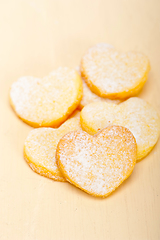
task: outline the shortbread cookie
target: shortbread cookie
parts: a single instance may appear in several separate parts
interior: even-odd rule
[[[110,125],[120,125],[125,127],[129,129],[133,134],[136,140],[137,144],[137,161],[144,157],[149,153],[156,143],[158,139],[160,132],[160,118],[156,110],[154,110],[152,106],[145,101],[137,97],[133,97],[118,105],[113,104],[109,103],[100,102],[92,103],[84,107],[80,114],[82,129],[91,134],[95,134],[100,130]]]
[[[125,99],[129,97],[134,96],[141,90],[145,83],[147,79],[150,68],[149,60],[144,54],[136,52],[121,53],[103,43],[104,44],[98,44],[88,50],[86,54],[83,57],[81,63],[81,74],[84,78],[87,84],[92,91],[98,95],[102,97],[106,97],[112,99]]]
[[[92,195],[99,197],[106,197],[116,189],[125,179],[129,177],[132,172],[136,162],[136,142],[134,138],[132,133],[126,128],[119,126],[109,126],[96,135],[92,136],[82,131],[71,132],[62,137],[58,144],[56,153],[57,163],[61,171],[65,177],[67,181],[68,181],[77,187]]]
[[[99,101],[108,102],[109,102],[117,104],[121,102],[120,100],[113,100],[106,98],[101,97],[92,92],[87,85],[83,79],[82,78],[83,88],[83,96],[81,101],[78,107],[80,110],[85,106],[90,103]]]
[[[62,175],[58,168],[56,163],[55,156],[56,149],[58,142],[62,136],[70,131],[79,130],[81,129],[80,122],[79,118],[73,118],[68,120],[64,123],[57,129],[49,128],[41,128],[35,129],[31,131],[26,139],[24,146],[24,157],[27,162],[32,169],[32,170],[41,175],[58,181],[65,181],[65,179]]]
[[[42,79],[31,77],[22,77],[17,81],[12,84],[10,92],[10,101],[13,108],[19,117],[25,122],[34,127],[57,127],[66,120],[71,113],[75,110],[81,101],[82,95],[83,90],[81,77],[79,75],[75,70],[71,70],[67,68],[59,68],[50,75]]]

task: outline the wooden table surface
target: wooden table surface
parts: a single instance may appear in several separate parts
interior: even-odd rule
[[[118,50],[123,51],[133,50],[143,52],[150,58],[151,68],[148,81],[139,96],[152,104],[160,113],[160,0],[112,0],[76,0],[0,0],[0,7],[0,240],[97,240],[160,240],[160,140],[153,150],[147,157],[137,164],[133,173],[115,192],[105,199],[98,199],[87,194],[67,183],[56,182],[34,173],[28,166],[23,158],[23,145],[25,139],[32,128],[18,119],[9,104],[8,95],[10,84],[21,76],[29,75],[37,77],[45,76],[54,69],[60,66],[76,67],[80,62],[81,57],[90,46],[100,42],[104,42],[114,45]]]

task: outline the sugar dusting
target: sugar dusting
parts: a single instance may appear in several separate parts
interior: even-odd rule
[[[55,157],[56,149],[58,142],[62,136],[70,131],[79,130],[81,129],[80,125],[80,121],[79,118],[75,117],[73,118],[68,120],[57,129],[49,128],[40,128],[32,130],[29,134],[24,144],[25,158],[31,168],[36,172],[44,176],[54,179],[54,180],[65,181],[57,166]]]
[[[113,105],[108,103],[104,103],[98,102],[87,106],[83,109],[81,113],[81,117],[83,120],[83,128],[88,132],[89,127],[95,130],[93,132],[97,132],[101,129],[110,125],[120,125],[125,127],[129,129],[133,134],[136,140],[138,149],[138,154],[137,158],[140,159],[146,155],[153,147],[156,143],[158,139],[160,132],[160,119],[158,114],[156,110],[149,104],[143,100],[139,98],[134,97],[129,99],[126,101],[118,105]]]
[[[40,126],[46,123],[55,121],[65,115],[68,110],[76,101],[80,101],[79,90],[77,87],[79,80],[77,77],[76,71],[65,68],[59,68],[53,72],[49,76],[42,79],[31,77],[22,77],[12,84],[10,93],[10,97],[15,110],[20,117],[28,121],[37,123]]]
[[[134,52],[122,53],[117,52],[114,48],[110,48],[103,44],[98,44],[93,47],[89,49],[82,59],[82,72],[86,79],[86,81],[90,81],[99,88],[102,92],[113,93],[122,92],[131,89],[135,86],[139,84],[140,81],[145,81],[144,77],[147,73],[149,69],[149,63],[147,58],[144,54]]]
[[[129,176],[133,169],[135,164],[136,156],[136,144],[133,135],[126,129],[121,127],[113,126],[107,129],[103,130],[98,136],[92,137],[84,132],[83,131],[73,132],[66,135],[61,139],[57,152],[58,152],[58,158],[64,169],[63,169],[68,177],[68,180],[77,186],[90,193],[95,195],[104,196],[110,193],[117,187]]]

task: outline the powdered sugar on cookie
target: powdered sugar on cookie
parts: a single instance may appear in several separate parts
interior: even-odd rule
[[[156,143],[158,139],[160,132],[160,119],[159,115],[155,109],[149,104],[145,101],[139,98],[131,98],[126,101],[118,105],[114,105],[109,103],[105,103],[99,102],[90,104],[83,108],[81,115],[81,120],[82,128],[86,131],[91,134],[95,134],[100,130],[110,125],[120,125],[125,127],[129,129],[133,134],[136,140],[137,144],[137,160],[139,160],[148,154]]]
[[[57,129],[49,128],[40,128],[32,130],[25,141],[24,148],[24,155],[25,159],[29,165],[32,169],[34,171],[40,174],[40,175],[60,181],[65,181],[65,179],[62,175],[57,166],[55,157],[56,149],[58,142],[62,136],[70,131],[79,130],[81,129],[80,122],[79,118],[75,117],[68,120]]]
[[[107,47],[105,44],[98,44],[88,50],[86,54],[83,57],[81,63],[81,73],[90,89],[98,95],[103,97],[107,97],[113,99],[124,99],[131,96],[135,95],[143,86],[147,79],[148,73],[150,69],[149,61],[145,55],[140,53],[132,52],[125,53],[121,53],[112,48]]]
[[[76,71],[65,68],[60,68],[51,73],[50,76],[40,79],[32,77],[23,77],[18,80],[12,84],[10,92],[10,102],[18,116],[24,121],[31,125],[35,127],[44,126],[51,126],[56,127],[66,120],[69,115],[77,108],[82,97],[82,81],[80,77]]]
[[[125,128],[117,126],[113,126],[103,130],[101,133],[94,137],[91,136],[82,131],[74,132],[69,133],[63,137],[60,141],[58,145],[57,152],[57,159],[58,165],[60,169],[68,181],[85,191],[93,195],[103,197],[108,195],[114,190],[130,175],[133,170],[135,164],[136,158],[136,145],[135,140],[133,136],[130,131]]]

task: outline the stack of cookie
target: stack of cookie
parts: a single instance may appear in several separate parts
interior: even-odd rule
[[[10,91],[10,103],[17,115],[26,123],[37,128],[30,132],[24,144],[24,158],[33,170],[43,176],[59,181],[67,181],[79,188],[92,195],[100,197],[106,197],[116,189],[123,181],[129,177],[133,170],[137,161],[145,157],[151,150],[157,142],[160,132],[160,119],[158,113],[150,104],[139,98],[135,97],[143,87],[147,79],[150,68],[149,61],[145,55],[136,52],[120,53],[115,50],[111,45],[105,44],[99,44],[89,49],[82,59],[79,72],[68,68],[59,68],[51,73],[46,77],[42,79],[31,77],[22,77],[12,84]]]

